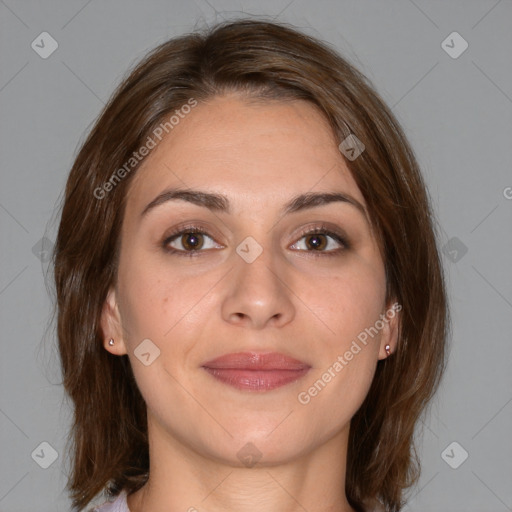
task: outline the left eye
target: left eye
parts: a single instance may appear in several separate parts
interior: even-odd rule
[[[305,234],[290,248],[295,249],[308,251],[325,252],[337,249],[338,248],[343,245],[343,241],[337,235],[333,234],[315,232],[313,233]]]

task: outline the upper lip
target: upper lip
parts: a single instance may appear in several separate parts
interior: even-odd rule
[[[203,367],[214,369],[236,369],[259,370],[302,370],[311,367],[308,364],[280,353],[274,352],[240,352],[226,354],[202,364]]]

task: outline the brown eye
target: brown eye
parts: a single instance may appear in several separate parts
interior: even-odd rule
[[[204,243],[204,239],[203,234],[199,233],[184,233],[181,237],[181,243],[185,250],[196,250],[202,247]]]
[[[326,237],[324,234],[318,234],[314,233],[316,234],[309,235],[305,237],[306,242],[306,246],[314,250],[323,250],[327,246],[327,242]]]
[[[207,249],[222,248],[222,247],[215,243],[212,237],[199,228],[188,227],[174,233],[169,236],[161,243],[164,250],[171,253],[189,256],[200,254],[207,251]]]
[[[328,228],[319,227],[302,234],[301,238],[294,244],[290,248],[314,255],[335,255],[349,248],[349,245],[344,237],[327,229]]]

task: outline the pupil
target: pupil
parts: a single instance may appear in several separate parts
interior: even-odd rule
[[[325,243],[321,235],[313,235],[309,238],[309,242],[312,247],[316,249],[321,248],[325,245]]]
[[[199,246],[201,245],[200,242],[199,238],[197,234],[191,233],[189,233],[185,235],[185,240],[183,244],[185,248],[190,248],[195,249]]]

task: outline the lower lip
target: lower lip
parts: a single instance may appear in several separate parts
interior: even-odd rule
[[[241,390],[264,391],[269,391],[293,382],[303,377],[309,370],[308,368],[297,370],[256,370],[213,368],[203,367],[210,375],[224,383]]]

